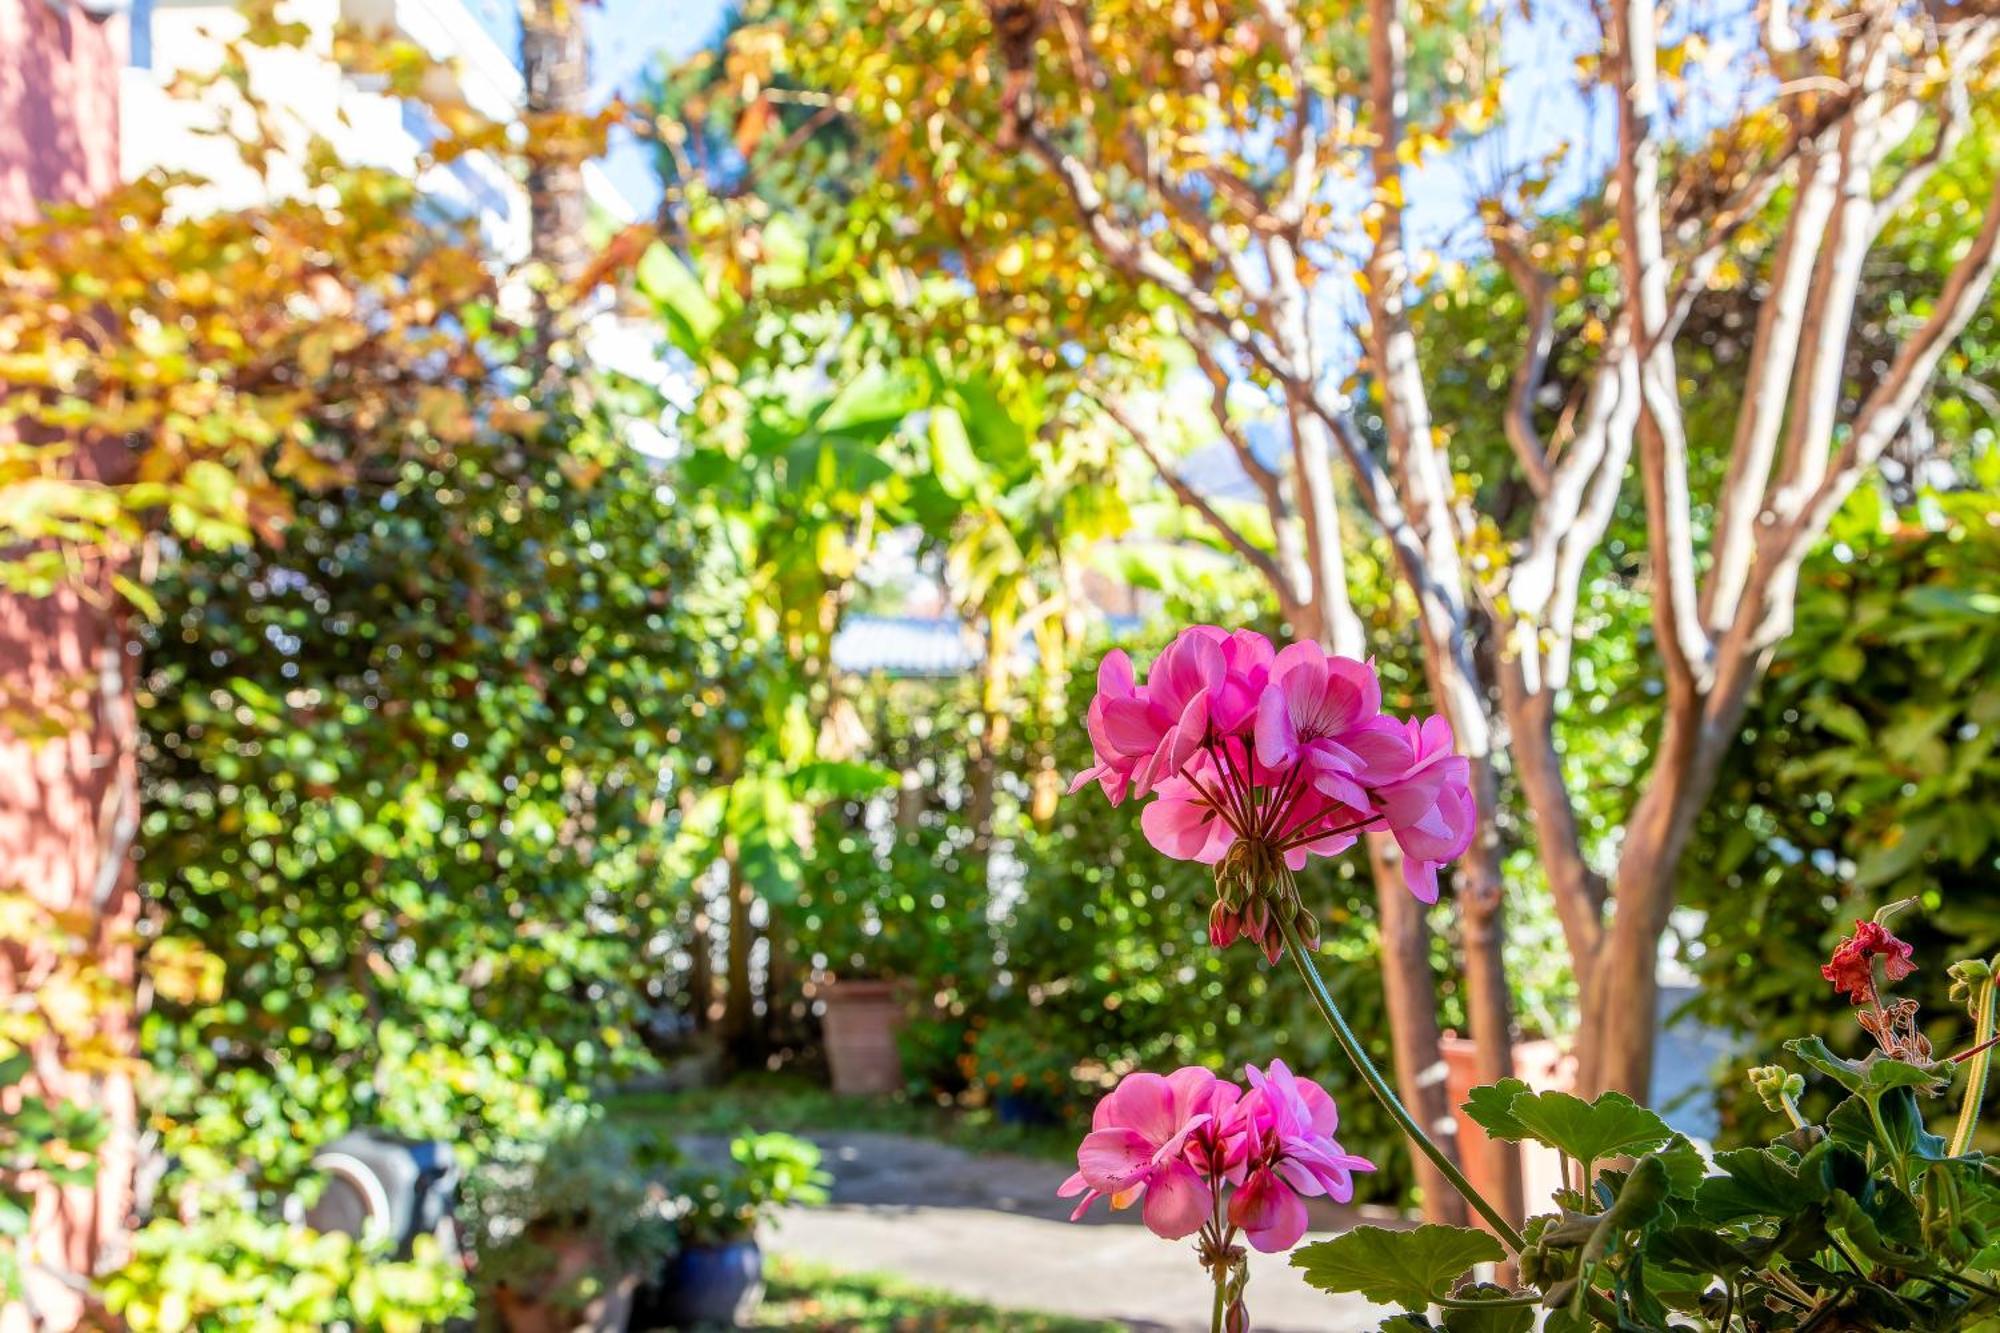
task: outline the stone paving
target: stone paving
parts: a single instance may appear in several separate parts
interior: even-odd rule
[[[1161,1241],[1137,1223],[1137,1209],[1114,1217],[1100,1204],[1087,1223],[1068,1223],[1069,1204],[1053,1194],[1069,1171],[1057,1163],[1001,1154],[976,1154],[939,1142],[868,1132],[808,1134],[822,1149],[834,1181],[830,1207],[784,1210],[765,1237],[769,1251],[853,1271],[884,1272],[999,1306],[1116,1320],[1145,1333],[1206,1333],[1211,1289],[1192,1257],[1191,1244]],[[1282,1257],[1252,1254],[1249,1306],[1259,1333],[1342,1333],[1374,1329],[1386,1312],[1353,1297],[1332,1298],[1310,1290]],[[1314,1236],[1328,1234],[1361,1219],[1386,1224],[1394,1219],[1320,1204],[1313,1213]],[[726,1150],[723,1139],[687,1140],[696,1155]]]

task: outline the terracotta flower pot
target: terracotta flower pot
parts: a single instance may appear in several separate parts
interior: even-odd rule
[[[640,1275],[634,1272],[605,1281],[583,1305],[557,1301],[553,1296],[604,1265],[605,1253],[601,1240],[584,1234],[547,1231],[535,1237],[537,1243],[550,1252],[554,1260],[548,1272],[532,1287],[498,1286],[493,1295],[495,1312],[505,1333],[623,1333],[627,1326]]]
[[[903,1021],[903,1012],[893,981],[838,981],[825,988],[823,1025],[834,1091],[846,1095],[884,1094],[900,1090],[904,1083],[902,1063],[895,1036]]]

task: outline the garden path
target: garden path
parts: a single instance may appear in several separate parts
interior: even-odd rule
[[[766,1237],[771,1251],[852,1271],[882,1272],[1003,1307],[1122,1321],[1145,1333],[1203,1333],[1208,1327],[1209,1289],[1188,1245],[1163,1242],[1137,1224],[1136,1209],[1113,1217],[1100,1205],[1085,1224],[1066,1221],[1072,1204],[1054,1197],[1068,1170],[1063,1164],[1006,1154],[978,1154],[934,1141],[868,1131],[806,1134],[821,1147],[834,1180],[830,1207],[784,1210]],[[1282,1256],[1251,1255],[1250,1304],[1254,1326],[1263,1333],[1338,1333],[1375,1328],[1386,1312],[1354,1297],[1332,1298],[1310,1290]],[[1394,1215],[1320,1205],[1313,1211],[1314,1234],[1326,1234],[1361,1220],[1387,1222]],[[697,1154],[727,1151],[723,1139],[687,1140]]]

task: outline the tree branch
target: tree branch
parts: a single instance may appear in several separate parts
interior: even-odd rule
[[[1657,36],[1653,0],[1613,0],[1614,46],[1621,153],[1617,174],[1620,254],[1626,299],[1636,314],[1641,410],[1638,431],[1645,499],[1655,627],[1670,695],[1685,702],[1697,697],[1707,675],[1710,646],[1698,614],[1685,437],[1669,323],[1668,266],[1664,251],[1659,198],[1660,139]]]
[[[1091,395],[1097,406],[1127,434],[1180,503],[1197,514],[1242,558],[1264,577],[1282,603],[1289,605],[1297,600],[1277,563],[1270,553],[1258,547],[1173,469],[1152,445],[1147,436],[1122,408],[1101,396]]]
[[[1519,290],[1527,307],[1525,351],[1512,376],[1508,404],[1503,419],[1504,432],[1534,495],[1540,500],[1548,497],[1551,479],[1546,447],[1534,421],[1535,400],[1542,387],[1554,340],[1554,279],[1533,263],[1517,222],[1512,218],[1489,230],[1497,259]]]
[[[1803,161],[1792,212],[1775,254],[1770,280],[1761,299],[1744,392],[1738,414],[1727,473],[1719,499],[1711,566],[1702,594],[1702,620],[1718,632],[1734,618],[1755,547],[1756,521],[1764,506],[1766,490],[1785,413],[1787,392],[1802,334],[1811,281],[1833,201],[1838,158],[1831,152],[1814,151]]]

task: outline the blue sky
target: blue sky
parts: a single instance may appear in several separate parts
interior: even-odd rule
[[[662,59],[679,59],[699,48],[714,35],[728,6],[727,0],[601,0],[601,4],[584,10],[591,48],[593,91],[600,100],[633,89],[643,71],[656,67]],[[616,144],[603,165],[613,181],[642,212],[650,212],[660,194],[648,151],[629,140]]]

